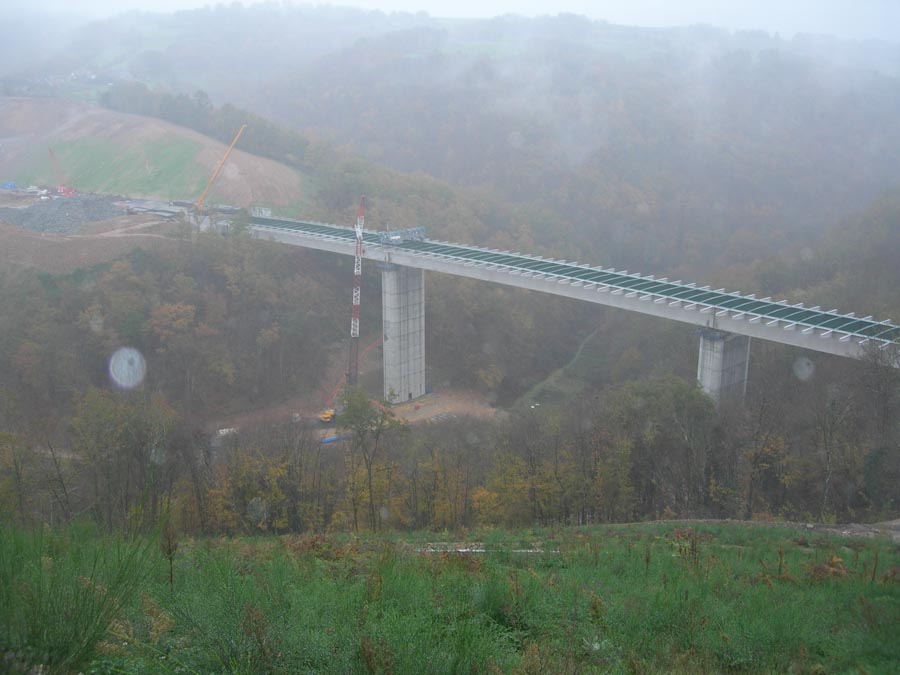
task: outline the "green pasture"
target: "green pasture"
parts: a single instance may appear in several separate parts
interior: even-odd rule
[[[158,537],[114,538],[86,528],[25,533],[4,526],[0,535],[0,653],[10,672],[27,672],[38,663],[57,673],[891,673],[900,671],[900,550],[890,541],[824,537],[816,532],[766,525],[697,523],[574,528],[520,532],[493,531],[452,536],[421,533],[405,537],[301,536],[198,539],[160,545]]]
[[[67,182],[80,191],[137,196],[152,196],[167,199],[195,199],[202,191],[209,177],[206,169],[194,160],[202,148],[201,142],[178,138],[140,141],[126,147],[112,141],[94,138],[84,138],[73,141],[57,142],[51,146]],[[48,151],[34,157],[29,167],[20,178],[20,183],[55,185],[57,181]]]

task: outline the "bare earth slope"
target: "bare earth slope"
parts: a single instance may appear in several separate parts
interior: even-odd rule
[[[64,180],[82,191],[122,193],[137,197],[160,197],[170,199],[196,199],[226,149],[225,145],[201,134],[157,119],[125,114],[66,100],[37,98],[0,97],[0,180],[52,185],[58,182],[47,149],[52,147],[59,160]],[[217,182],[210,199],[239,206],[253,203],[272,206],[290,206],[310,190],[307,179],[299,172],[274,161],[241,152],[239,142]]]
[[[53,274],[67,274],[79,269],[106,262],[127,254],[135,248],[162,250],[178,246],[180,241],[170,235],[176,230],[176,226],[147,216],[125,216],[97,224],[88,232],[76,235],[63,235],[36,233],[17,227],[0,223],[0,272],[14,272],[30,268]]]

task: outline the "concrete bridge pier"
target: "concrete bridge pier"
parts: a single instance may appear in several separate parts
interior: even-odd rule
[[[733,334],[709,328],[705,328],[700,330],[700,341],[697,378],[703,389],[718,406],[725,400],[742,400],[745,394],[749,364],[750,337]]]
[[[418,398],[425,394],[425,335],[424,270],[392,264],[382,266],[383,342],[384,398],[399,403]]]

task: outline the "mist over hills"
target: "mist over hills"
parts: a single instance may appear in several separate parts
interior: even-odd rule
[[[692,27],[662,30],[617,26],[574,16],[457,20],[341,9],[234,4],[170,15],[133,12],[95,23],[23,27],[24,40],[0,43],[0,179],[46,182],[54,178],[46,147],[51,144],[77,188],[165,197],[193,198],[239,127],[248,126],[214,196],[241,205],[273,206],[282,215],[352,224],[359,194],[366,195],[371,230],[426,225],[428,236],[690,281],[898,321],[900,310],[900,60],[898,46]],[[508,287],[428,273],[425,381],[436,390],[458,388],[498,416],[488,421],[435,419],[434,427],[386,431],[384,452],[361,463],[358,444],[324,451],[308,422],[345,371],[351,271],[350,258],[251,239],[239,215],[228,232],[199,234],[186,221],[146,224],[163,244],[63,268],[66,274],[0,268],[0,447],[32,458],[25,479],[0,484],[0,510],[42,523],[49,507],[65,515],[89,512],[103,528],[123,528],[164,446],[156,495],[176,495],[179,526],[192,533],[299,533],[372,528],[462,528],[478,524],[535,526],[671,517],[873,519],[900,514],[900,370],[879,367],[894,354],[884,349],[856,362],[753,339],[747,397],[718,408],[697,384],[697,333],[692,326]],[[108,358],[126,344],[148,361],[144,384],[125,394],[110,387]],[[381,329],[377,266],[363,266],[362,341],[376,346]],[[62,447],[77,490],[71,504],[58,497],[43,447]],[[246,412],[288,412],[281,427],[251,422],[226,422]],[[346,399],[369,407],[368,396],[356,389]],[[21,233],[0,227],[5,244]],[[42,235],[25,232],[36,249]]]
[[[838,290],[828,281],[851,252],[825,232],[861,228],[859,214],[900,185],[900,127],[894,123],[900,106],[900,45],[799,35],[789,41],[761,32],[733,32],[706,26],[675,29],[632,28],[568,15],[531,19],[509,16],[488,20],[440,20],[424,14],[388,14],[341,8],[234,4],[171,14],[135,12],[71,27],[25,65],[17,58],[6,62],[4,92],[40,95],[62,94],[101,102],[120,111],[160,117],[227,142],[239,124],[253,118],[244,146],[308,173],[313,190],[302,199],[305,215],[341,220],[351,217],[353,195],[366,191],[373,201],[373,221],[388,226],[427,224],[432,235],[697,280],[743,290],[801,294],[809,284],[849,302],[858,282],[854,274],[839,274]],[[893,316],[900,302],[890,290],[859,297],[859,302]],[[377,169],[376,164],[417,175],[411,178]],[[891,213],[889,197],[869,212]]]
[[[74,29],[70,39],[18,71],[31,81],[50,81],[96,98],[108,82],[130,81],[175,94],[205,91],[214,104],[233,103],[311,137],[325,139],[394,169],[424,173],[482,191],[531,211],[554,214],[553,226],[528,232],[538,244],[635,269],[698,276],[727,265],[748,264],[785,248],[808,245],[823,229],[900,184],[900,131],[893,121],[900,106],[900,47],[888,43],[843,41],[809,35],[787,40],[760,32],[731,32],[710,27],[651,29],[618,26],[568,15],[530,19],[508,16],[490,20],[439,20],[424,14],[388,14],[347,9],[234,4],[168,15],[134,12]]]

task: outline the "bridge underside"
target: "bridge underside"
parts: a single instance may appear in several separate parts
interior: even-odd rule
[[[426,393],[425,370],[425,319],[424,270],[389,263],[382,265],[383,377],[383,394],[385,399],[397,403],[419,398]],[[700,330],[697,381],[718,407],[722,402],[742,400],[746,392],[749,359],[750,337],[707,328]]]

